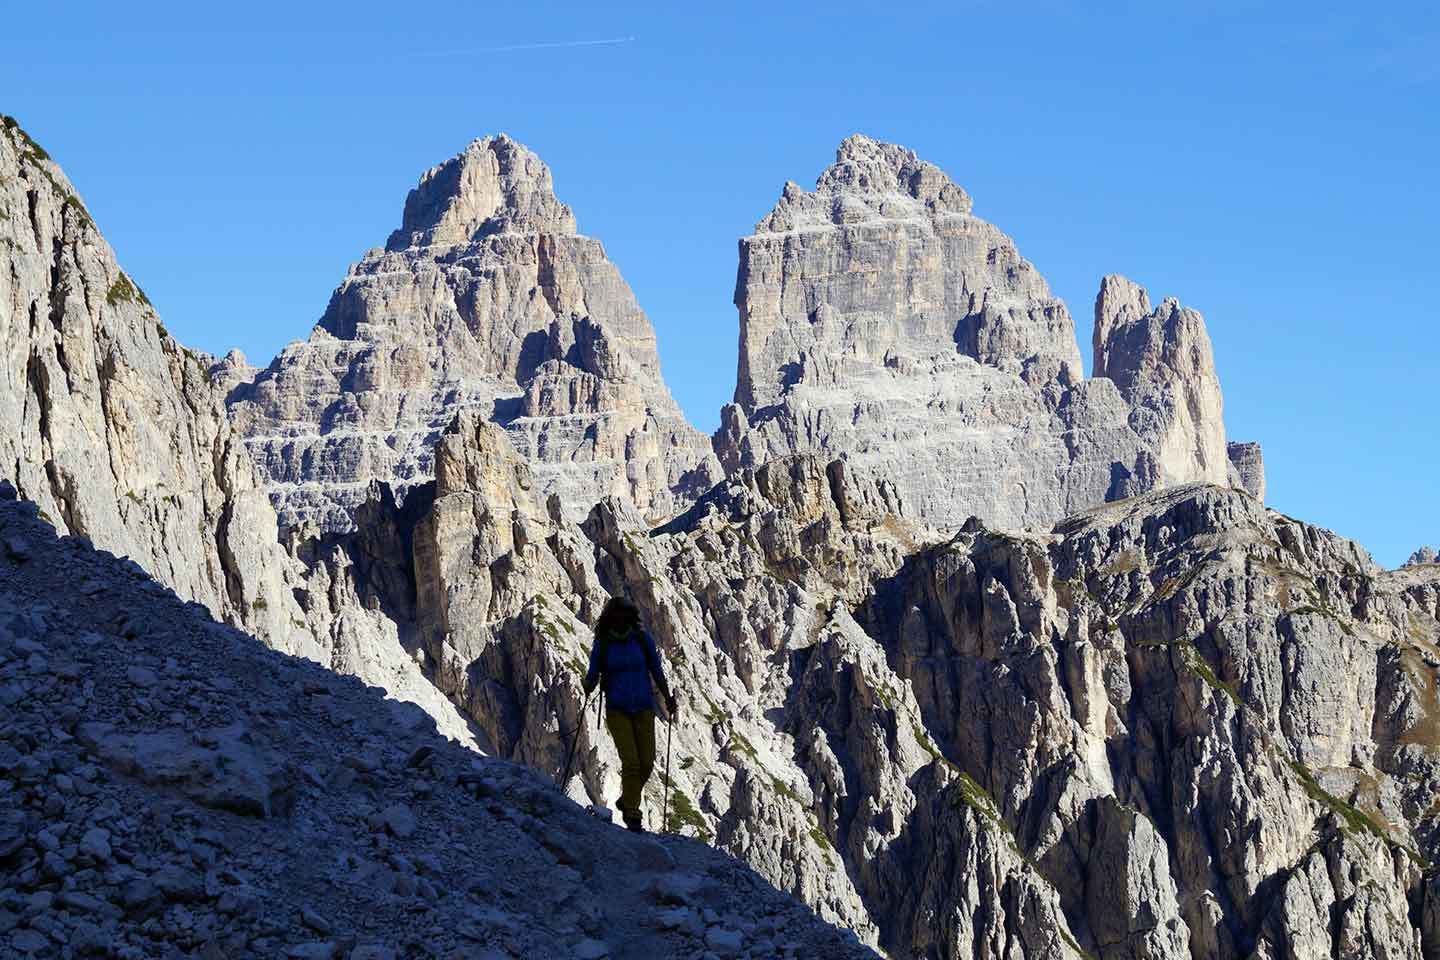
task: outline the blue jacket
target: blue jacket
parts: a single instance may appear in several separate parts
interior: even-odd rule
[[[651,677],[668,698],[669,689],[655,644],[648,632],[640,630],[631,633],[628,637],[611,635],[603,640],[597,638],[592,650],[583,688],[589,693],[603,675],[603,691],[608,701],[607,709],[633,714],[656,708],[651,686]]]

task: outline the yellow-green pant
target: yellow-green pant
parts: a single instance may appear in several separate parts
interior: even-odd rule
[[[616,711],[606,711],[606,722],[621,760],[622,794],[617,804],[627,825],[641,824],[641,800],[644,787],[653,769],[655,758],[655,715],[652,709],[633,714]]]

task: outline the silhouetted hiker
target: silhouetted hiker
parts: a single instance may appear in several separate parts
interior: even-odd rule
[[[652,677],[664,697],[670,721],[675,722],[677,702],[668,685],[654,641],[641,625],[638,608],[626,600],[616,597],[607,602],[595,626],[595,640],[584,685],[587,695],[601,682],[606,700],[606,723],[621,759],[622,796],[617,803],[628,829],[643,833],[641,802],[643,789],[653,769],[655,760],[655,705],[651,685]]]

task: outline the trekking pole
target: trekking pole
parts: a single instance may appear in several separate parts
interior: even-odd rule
[[[570,745],[567,752],[567,757],[560,784],[562,791],[566,788],[570,775],[570,771],[576,747],[583,723],[583,719],[588,710],[590,697],[587,697],[579,714],[580,720],[570,739]]]
[[[674,719],[673,715],[667,724],[667,747],[663,797],[662,818],[660,827],[661,831],[668,831],[668,805],[670,794],[670,771],[671,747]]]

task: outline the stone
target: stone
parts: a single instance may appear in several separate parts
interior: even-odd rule
[[[657,518],[669,515],[720,476],[708,439],[687,423],[661,378],[654,332],[630,290],[597,241],[577,234],[574,215],[554,194],[550,170],[532,151],[503,134],[472,142],[463,152],[426,172],[406,201],[401,227],[351,268],[308,340],[290,345],[262,372],[243,367],[243,357],[231,360],[213,374],[227,386],[232,419],[248,443],[285,527],[311,522],[326,531],[351,529],[368,480],[383,480],[403,499],[432,476],[432,453],[438,434],[467,407],[502,426],[531,462],[538,497],[558,491],[574,520],[605,494],[620,493]]]
[[[121,899],[124,906],[128,911],[140,913],[146,912],[162,903],[164,896],[159,886],[148,877],[140,877],[127,882],[122,890]]]
[[[406,839],[414,834],[418,826],[415,815],[407,805],[401,804],[394,804],[384,810],[381,815],[384,826],[393,835],[401,839]]]
[[[904,148],[857,135],[843,141],[812,193],[788,183],[775,207],[741,243],[736,299],[741,329],[739,375],[733,404],[723,410],[715,449],[728,474],[794,453],[845,458],[848,466],[892,481],[910,516],[954,528],[973,515],[1009,528],[1047,523],[1094,504],[1189,480],[1227,483],[1229,473],[1219,387],[1201,315],[1168,300],[1153,312],[1143,289],[1119,277],[1105,277],[1096,304],[1094,376],[1083,380],[1074,326],[1067,309],[1005,234],[972,213],[972,200],[944,172]],[[1258,450],[1246,469],[1259,471]]]
[[[31,557],[29,543],[23,538],[11,535],[5,538],[4,543],[7,555],[15,562],[23,562]]]
[[[113,939],[110,933],[90,921],[81,921],[76,924],[68,943],[77,956],[108,956],[113,948]]]
[[[205,894],[201,877],[193,871],[177,865],[172,864],[163,867],[153,875],[152,879],[155,886],[168,902],[193,903],[202,900]],[[126,900],[130,901],[130,895],[127,890]]]
[[[740,954],[744,948],[744,939],[739,932],[720,928],[712,928],[706,932],[705,941],[707,947],[719,957],[734,957]]]
[[[339,955],[339,945],[333,942],[323,941],[308,941],[288,946],[285,951],[285,956],[297,960],[331,960]]]
[[[1266,490],[1263,454],[1259,444],[1251,442],[1244,443],[1230,442],[1227,446],[1227,455],[1230,462],[1229,486],[1244,490],[1263,502]]]
[[[1110,379],[1130,408],[1129,424],[1151,452],[1161,486],[1196,481],[1225,485],[1229,480],[1230,463],[1223,422],[1223,405],[1210,342],[1202,316],[1171,298],[1152,309],[1146,290],[1122,276],[1103,277],[1095,305],[1093,336],[1093,377]]]
[[[1440,563],[1440,552],[1430,547],[1422,547],[1410,555],[1404,566],[1415,566]]]
[[[362,944],[356,946],[350,953],[349,960],[396,960],[397,955],[394,948],[386,944]]]
[[[689,936],[699,936],[704,933],[704,925],[694,910],[687,907],[674,907],[659,911],[656,915],[656,925],[662,929],[676,931]]]
[[[586,938],[575,944],[572,954],[578,960],[600,960],[611,955],[611,950],[607,944],[596,939]]]
[[[160,680],[154,671],[144,667],[133,666],[127,669],[127,679],[137,687],[148,688],[155,687]]]
[[[50,948],[50,941],[44,934],[32,929],[16,930],[11,936],[11,945],[18,955],[27,955],[39,953]]]
[[[101,862],[107,862],[113,857],[109,832],[100,828],[91,828],[84,833],[79,844],[79,852]]]

